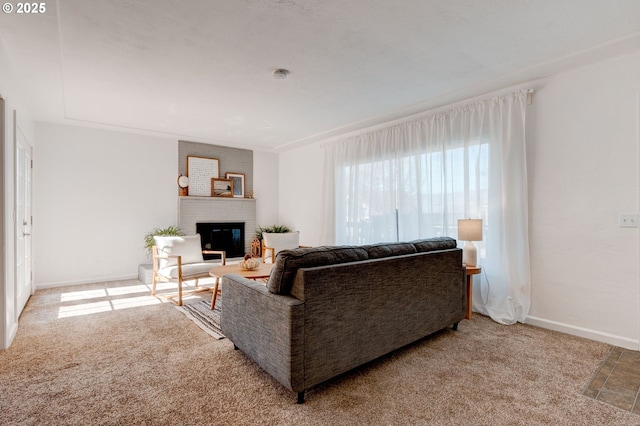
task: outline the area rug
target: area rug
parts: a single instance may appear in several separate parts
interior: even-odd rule
[[[214,310],[210,310],[210,301],[204,300],[199,300],[199,301],[181,306],[176,306],[177,309],[182,312],[200,328],[213,337],[219,340],[225,337],[222,333],[220,327],[220,317],[221,313],[219,301]]]

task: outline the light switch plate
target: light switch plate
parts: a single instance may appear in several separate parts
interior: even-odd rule
[[[619,219],[619,226],[621,227],[634,228],[638,228],[639,216],[638,214],[620,214]]]

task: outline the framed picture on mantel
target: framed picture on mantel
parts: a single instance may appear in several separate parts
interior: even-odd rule
[[[211,178],[211,197],[233,197],[233,188],[234,184],[233,180],[227,179]]]
[[[240,198],[245,198],[245,174],[232,172],[227,172],[224,177],[233,181],[233,197]]]
[[[209,158],[193,156],[187,156],[187,173],[189,180],[189,187],[188,192],[189,196],[211,196],[212,187],[211,186],[211,178],[219,178],[219,160],[215,158]]]

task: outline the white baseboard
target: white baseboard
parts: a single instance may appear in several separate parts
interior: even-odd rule
[[[543,328],[561,332],[617,346],[632,350],[640,350],[640,341],[624,337],[567,324],[541,318],[529,316],[525,319],[525,323]]]
[[[36,290],[41,289],[61,287],[105,282],[117,281],[134,280],[138,279],[138,275],[125,275],[127,276],[104,277],[103,278],[87,279],[72,281],[51,282],[45,283],[36,283]]]

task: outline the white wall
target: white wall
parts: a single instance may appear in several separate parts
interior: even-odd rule
[[[4,198],[0,204],[4,211],[5,222],[1,233],[3,250],[2,260],[4,273],[0,280],[0,334],[0,348],[7,348],[13,339],[17,330],[19,313],[16,309],[15,276],[15,225],[14,221],[15,199],[15,166],[14,112],[15,110],[16,121],[15,125],[23,134],[28,143],[35,144],[34,129],[34,124],[21,88],[7,58],[4,48],[0,43],[0,96],[5,99],[4,132],[4,162],[2,166],[4,185]]]
[[[256,223],[260,226],[268,226],[279,223],[279,213],[278,204],[279,196],[278,179],[279,161],[278,154],[269,152],[258,151],[254,151],[253,156],[254,165],[253,176],[254,197],[256,198]]]
[[[38,123],[36,129],[39,143],[35,155],[34,178],[34,271],[36,286],[40,287],[122,279],[136,277],[139,263],[148,263],[143,247],[144,235],[155,227],[175,226],[177,219],[177,140],[54,124]]]
[[[639,241],[637,228],[619,228],[619,213],[639,213],[639,135],[640,53],[571,71],[549,79],[534,95],[533,143],[529,147],[531,252],[532,274],[532,303],[528,322],[636,349],[640,335],[639,288]]]
[[[638,213],[640,206],[639,127],[640,53],[577,69],[535,83],[536,90],[528,123],[529,132],[528,149],[532,299],[529,323],[635,349],[639,349],[640,325],[640,258],[638,229],[619,228],[617,216],[621,213]],[[313,245],[321,243],[323,165],[321,143],[283,152],[280,156],[280,216],[282,221],[300,230],[303,244]]]
[[[36,128],[39,144],[35,154],[34,183],[34,269],[35,281],[38,288],[135,278],[139,264],[150,262],[143,248],[143,236],[154,228],[177,225],[177,212],[178,140],[48,123],[38,123]],[[254,186],[258,223],[269,224],[278,222],[278,155],[273,153],[254,152]]]
[[[280,176],[279,180],[280,196],[280,223],[288,226],[294,230],[300,231],[300,244],[311,246],[322,245],[330,242],[322,241],[322,232],[324,209],[322,200],[323,188],[324,161],[323,152],[319,144],[313,144],[280,154]]]

